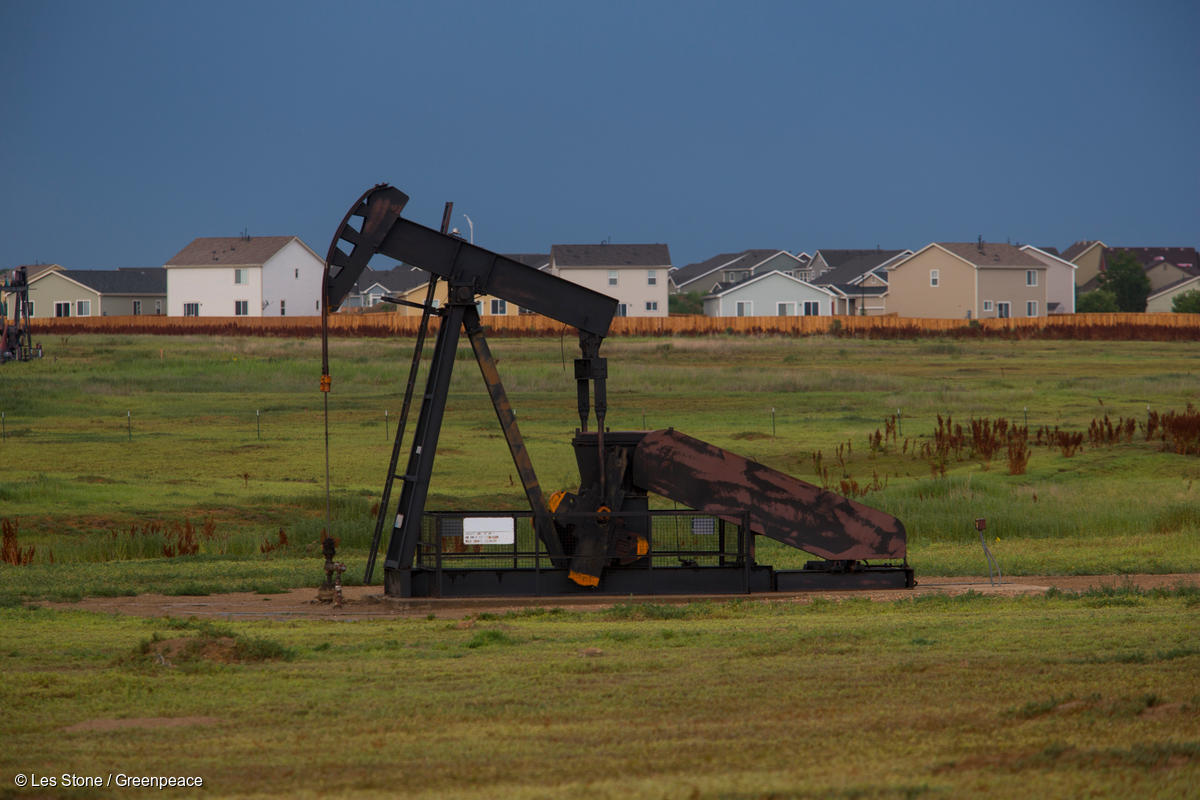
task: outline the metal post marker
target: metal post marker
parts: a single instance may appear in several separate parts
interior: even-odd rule
[[[776,437],[775,408],[772,406],[771,411],[772,439]]]
[[[389,427],[389,413],[387,409],[385,409],[385,440],[390,440]]]
[[[256,435],[259,440],[261,440],[261,429],[260,414],[260,410],[256,409]]]
[[[5,417],[4,412],[0,412],[0,440],[6,440],[6,434]]]
[[[127,410],[127,423],[128,437],[131,442],[132,439],[131,416],[131,411]]]
[[[999,581],[1002,585],[1002,576],[998,564],[993,557],[986,543],[984,532],[986,529],[986,518],[977,518],[975,521],[975,526],[979,534],[981,544],[988,564],[989,572],[989,583],[994,586]]]

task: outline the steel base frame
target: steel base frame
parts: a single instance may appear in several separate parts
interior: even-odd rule
[[[569,570],[552,568],[500,568],[386,569],[385,574],[385,594],[394,597],[460,597],[596,595],[726,595],[802,591],[825,591],[911,588],[916,585],[912,568],[905,566],[874,566],[855,571],[837,572],[817,569],[779,570],[763,565],[731,565],[725,566],[606,568],[600,587],[590,588],[580,587],[568,578]]]

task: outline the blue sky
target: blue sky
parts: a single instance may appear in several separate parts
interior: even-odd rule
[[[0,0],[0,268],[41,260],[79,269],[160,265],[197,236],[297,234],[321,255],[349,203],[373,183],[391,182],[413,197],[405,216],[434,227],[448,199],[465,234],[470,214],[477,244],[503,252],[546,252],[554,243],[666,242],[677,266],[743,248],[919,247],[931,241],[1007,240],[1064,247],[1079,238],[1100,238],[1113,245],[1200,245],[1200,9],[1195,1],[988,2],[519,2],[73,2]]]

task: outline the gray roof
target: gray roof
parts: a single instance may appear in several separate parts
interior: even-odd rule
[[[907,251],[905,250],[864,250],[860,251],[828,251],[840,254],[853,254],[843,256],[837,265],[831,264],[831,268],[817,278],[817,282],[821,284],[849,284],[871,272],[884,263]],[[822,254],[828,252],[823,250]]]
[[[749,269],[782,252],[789,252],[776,249],[752,249],[731,253],[723,253],[701,262],[697,262],[672,270],[671,280],[678,288],[722,269]],[[807,261],[800,261],[796,266],[803,266]]]
[[[670,267],[669,247],[665,244],[577,244],[573,245],[551,245],[551,260],[556,268],[643,267]]]
[[[115,270],[90,270],[68,269],[61,270],[58,274],[84,285],[102,295],[166,295],[166,271],[160,267],[154,268],[126,268]]]
[[[876,265],[887,260],[904,251],[901,249],[885,250],[878,248],[868,249],[828,249],[822,248],[817,251],[828,265],[832,269],[860,259],[876,258]]]
[[[354,286],[354,291],[361,293],[378,283],[390,293],[401,293],[409,291],[428,282],[430,273],[422,269],[401,263],[389,270],[376,270],[369,268],[365,269],[359,277]]]
[[[254,236],[252,237],[204,237],[195,239],[182,250],[166,262],[166,266],[261,266],[297,236]]]

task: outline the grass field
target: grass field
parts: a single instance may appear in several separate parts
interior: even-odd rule
[[[466,618],[361,622],[212,622],[121,617],[46,610],[0,609],[0,661],[8,679],[0,685],[8,745],[0,755],[0,796],[10,796],[13,774],[200,776],[208,795],[221,797],[664,798],[1189,797],[1200,779],[1200,645],[1195,633],[1200,596],[1194,588],[1147,592],[1125,589],[1024,598],[930,597],[895,603],[860,601],[768,604],[737,600],[680,606],[618,605],[608,611],[570,612],[542,609]],[[135,790],[60,789],[41,796],[100,797],[133,795]],[[197,796],[187,788],[155,796]]]
[[[919,574],[986,574],[973,519],[986,517],[991,549],[1007,574],[1185,572],[1200,570],[1200,458],[1168,452],[1138,431],[1128,442],[1084,447],[1069,458],[1056,447],[1032,445],[1025,474],[1011,475],[1004,451],[986,461],[968,447],[940,460],[919,453],[931,444],[941,416],[958,424],[1002,418],[1022,426],[1083,432],[1096,419],[1147,418],[1148,412],[1182,411],[1200,396],[1200,352],[1187,343],[897,340],[719,337],[608,341],[611,428],[672,427],[837,491],[843,480],[874,488],[860,500],[898,515],[910,533],[910,559]],[[0,597],[63,597],[143,591],[192,592],[236,588],[276,589],[310,583],[325,515],[323,425],[318,343],[306,340],[186,337],[111,337],[90,335],[48,339],[43,361],[6,366],[0,374],[1,517],[16,525],[21,549],[33,548],[32,564],[5,572]],[[355,581],[360,574],[386,467],[408,360],[409,340],[333,340],[330,422],[333,530]],[[476,368],[465,349],[456,370],[430,500],[430,509],[519,509],[525,502]],[[550,490],[578,484],[569,440],[576,420],[570,340],[497,338],[493,348],[543,486]],[[782,567],[798,565],[806,555],[766,542],[759,560]],[[200,541],[197,556],[164,559],[187,523]],[[868,441],[895,415],[896,434],[872,449]]]
[[[898,602],[624,604],[591,613],[548,609],[447,620],[232,622],[132,618],[37,608],[37,601],[157,591],[173,594],[279,590],[320,581],[317,540],[325,523],[323,432],[317,344],[305,340],[85,336],[45,339],[46,360],[0,367],[0,517],[15,529],[27,566],[0,565],[0,707],[5,708],[9,745],[0,754],[0,796],[110,797],[149,790],[62,786],[62,775],[200,776],[211,797],[290,797],[637,798],[1188,797],[1200,779],[1200,600],[1194,587],[1152,591],[1125,588],[1037,597],[920,597]],[[1148,342],[878,341],[722,337],[609,341],[611,428],[673,427],[809,480],[877,485],[861,499],[904,520],[916,574],[987,574],[972,520],[987,517],[989,544],[1006,574],[1200,571],[1199,458],[1170,452],[1141,435],[1064,455],[1060,448],[1032,445],[1025,473],[1012,475],[1004,452],[987,459],[968,447],[939,459],[921,455],[943,419],[994,419],[1082,433],[1098,418],[1147,420],[1148,412],[1182,411],[1200,396],[1200,354],[1192,345]],[[408,360],[407,341],[335,340],[330,410],[333,527],[354,582],[360,574]],[[492,344],[544,486],[569,489],[577,479],[569,439],[575,425],[571,340],[499,339]],[[464,351],[455,377],[430,508],[520,508],[522,496],[474,365]],[[762,545],[759,560],[790,567],[805,555]],[[17,774],[55,777],[58,786],[18,790]],[[167,558],[191,526],[199,553]],[[897,412],[896,436],[871,447],[868,440]]]

